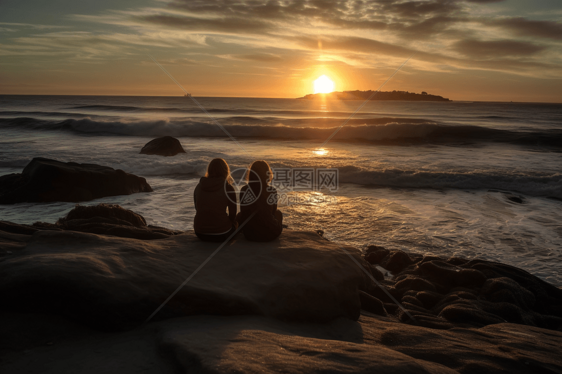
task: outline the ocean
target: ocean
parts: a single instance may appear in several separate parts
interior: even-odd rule
[[[562,104],[466,102],[411,102],[371,101],[349,119],[363,102],[249,98],[197,98],[207,114],[186,97],[34,96],[0,96],[0,175],[20,172],[33,157],[45,157],[67,162],[93,163],[121,169],[146,178],[155,192],[99,199],[82,204],[115,203],[144,215],[148,223],[178,230],[191,230],[194,216],[193,191],[210,160],[217,157],[225,158],[233,169],[245,168],[254,160],[266,160],[276,169],[334,169],[338,171],[338,189],[325,190],[304,189],[290,192],[280,206],[289,229],[323,230],[327,239],[359,247],[374,244],[410,252],[492,260],[514,265],[558,286],[562,285],[562,136]],[[54,222],[75,206],[70,203],[23,203],[14,205],[0,205],[0,220],[29,224],[37,221]],[[166,134],[179,139],[187,153],[171,157],[141,155],[139,150],[152,139]],[[343,127],[326,143],[327,139],[344,123]],[[221,126],[236,139],[228,138]]]

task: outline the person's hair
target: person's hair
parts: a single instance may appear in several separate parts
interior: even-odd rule
[[[266,161],[260,160],[252,163],[247,173],[246,174],[246,178],[248,182],[258,181],[258,177],[262,185],[262,188],[266,188],[267,185],[272,181],[273,177],[273,173],[269,165]]]
[[[214,158],[209,164],[205,176],[209,178],[218,177],[225,179],[229,184],[232,184],[233,180],[230,174],[230,170],[229,166],[225,160],[221,158]]]

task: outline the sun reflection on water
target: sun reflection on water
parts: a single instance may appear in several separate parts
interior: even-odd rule
[[[324,156],[328,154],[330,152],[327,149],[323,148],[318,148],[312,151],[315,155],[321,156]]]

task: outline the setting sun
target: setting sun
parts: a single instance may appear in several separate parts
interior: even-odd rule
[[[320,93],[329,93],[333,91],[334,91],[334,82],[329,78],[325,75],[323,75],[314,81],[314,92],[315,94]]]

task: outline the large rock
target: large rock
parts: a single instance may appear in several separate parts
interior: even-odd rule
[[[478,329],[457,329],[445,331],[401,324],[384,317],[362,315],[358,322],[340,318],[325,324],[285,322],[258,316],[192,316],[157,322],[130,331],[111,334],[89,330],[58,317],[33,314],[3,314],[0,326],[0,364],[3,374],[48,374],[71,373],[84,374],[117,373],[123,374],[224,373],[312,373],[484,373],[562,373],[562,363],[559,352],[562,341],[562,333],[526,326],[503,323]]]
[[[102,203],[94,206],[85,206],[77,205],[68,213],[66,217],[60,218],[56,223],[63,225],[66,223],[77,220],[83,220],[95,218],[102,218],[120,225],[128,225],[136,227],[145,227],[147,226],[145,218],[141,215],[130,210],[120,207],[122,206]]]
[[[366,251],[365,260],[373,264],[379,264],[396,273],[392,280],[384,280],[386,287],[394,297],[398,299],[415,321],[401,309],[396,309],[395,314],[404,322],[440,329],[449,329],[455,327],[477,327],[506,322],[535,326],[562,331],[562,290],[520,269],[504,264],[481,260],[468,260],[457,258],[444,259],[436,256],[418,256],[399,251],[389,251],[377,247]],[[379,287],[370,287],[367,292],[385,302],[390,302]]]
[[[49,231],[41,230],[30,235],[0,233],[0,238],[16,243],[12,254],[5,254],[0,263],[0,310],[49,313],[67,317],[86,325],[103,330],[119,330],[138,326],[201,265],[219,244],[202,242],[191,232],[151,241],[136,240],[67,231]],[[311,232],[296,232],[288,230],[278,240],[268,243],[246,242],[241,235],[227,245],[206,264],[199,273],[176,294],[156,316],[155,320],[187,315],[202,314],[228,315],[247,314],[260,315],[295,321],[326,321],[339,317],[358,319],[360,310],[358,289],[364,287],[367,278],[359,267],[336,245]],[[348,249],[361,262],[357,249]]]
[[[145,179],[132,174],[127,173],[122,170],[94,164],[81,164],[70,162],[66,163],[44,158],[34,158],[24,169],[21,174],[12,174],[0,177],[0,204],[12,204],[24,202],[51,202],[55,201],[68,202],[81,202],[109,196],[127,195],[140,192],[152,192],[152,189]]]
[[[55,224],[43,222],[36,222],[32,225],[18,224],[4,221],[0,221],[0,230],[7,233],[31,235],[40,230],[69,231],[74,231],[146,240],[155,239],[160,239],[179,234],[182,232],[151,225],[147,225],[143,216],[130,210],[125,209],[117,205],[101,203],[93,206],[82,206],[77,204],[66,216],[59,219]]]
[[[181,232],[147,224],[143,216],[130,210],[124,209],[118,205],[114,205],[102,203],[94,206],[84,206],[78,205],[69,212],[66,217],[60,218],[54,225],[42,222],[37,222],[33,224],[32,228],[53,230],[67,230],[106,235],[147,240],[152,239],[160,239],[181,233]]]
[[[174,156],[180,153],[186,153],[181,144],[179,140],[173,137],[169,136],[166,136],[154,139],[149,142],[141,149],[140,154],[154,155],[169,156]]]

